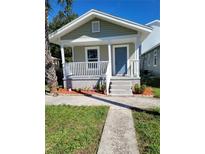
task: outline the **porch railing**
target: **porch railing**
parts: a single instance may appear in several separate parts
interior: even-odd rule
[[[101,76],[106,74],[107,67],[108,63],[108,61],[99,61],[97,62],[75,62],[67,63],[65,64],[66,76],[79,76],[83,77],[90,76]]]
[[[139,65],[139,60],[129,60],[130,65],[129,69],[129,73],[131,77],[139,77],[139,68],[140,70]]]

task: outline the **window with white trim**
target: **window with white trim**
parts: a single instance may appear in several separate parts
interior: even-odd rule
[[[87,52],[87,58],[88,62],[93,62],[98,61],[98,50],[96,49],[88,49]]]
[[[157,66],[157,50],[154,50],[154,61],[153,65],[156,66]]]
[[[99,60],[99,47],[86,47],[86,58],[87,62],[90,62],[87,64],[87,68],[90,69],[94,69],[98,68],[98,63],[97,63]]]
[[[100,21],[92,21],[92,33],[99,32],[100,32]]]

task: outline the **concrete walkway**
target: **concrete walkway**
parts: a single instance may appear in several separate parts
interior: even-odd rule
[[[139,108],[150,108],[160,106],[160,100],[156,98],[144,97],[140,96],[124,97],[118,97],[100,96],[59,96],[55,97],[46,95],[45,97],[45,101],[47,105],[56,105],[63,104],[81,106],[81,105],[90,106],[97,106],[101,105],[112,106],[118,106],[126,108],[130,108],[134,107]]]
[[[137,143],[133,121],[131,110],[120,107],[115,107],[111,106],[109,111],[108,114],[104,128],[99,147],[98,152],[98,154],[139,154],[139,149],[138,151]]]
[[[92,106],[96,106],[103,105],[110,106],[110,109],[108,113],[100,143],[98,151],[98,154],[139,154],[139,149],[138,151],[137,143],[133,121],[132,113],[130,109],[139,110],[144,110],[145,108],[149,108],[156,107],[160,105],[160,99],[139,96],[129,97],[119,97],[97,96],[60,96],[56,97],[50,96],[45,97],[47,105],[56,105],[63,104],[81,106],[81,105]]]

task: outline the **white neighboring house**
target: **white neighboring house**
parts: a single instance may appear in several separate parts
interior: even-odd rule
[[[70,88],[74,89],[79,88],[95,88],[98,83],[106,83],[106,93],[112,95],[132,95],[131,86],[136,83],[140,83],[139,52],[139,47],[144,39],[152,32],[152,28],[148,26],[139,24],[128,20],[124,19],[99,11],[93,9],[62,27],[49,35],[50,42],[61,46],[61,50],[63,70],[63,78],[64,88]],[[72,48],[72,56],[73,62],[67,63],[65,62],[64,47],[68,47]]]
[[[151,33],[142,43],[140,51],[141,51],[140,62],[140,66],[141,72],[145,73],[145,74],[149,72],[153,75],[156,76],[160,76],[160,22],[159,20],[155,20],[145,25],[149,26],[153,28],[153,30]]]

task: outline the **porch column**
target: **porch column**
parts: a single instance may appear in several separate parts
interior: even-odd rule
[[[74,62],[74,46],[72,46],[72,62]]]
[[[141,37],[140,33],[138,34],[137,35],[135,46],[136,58],[136,65],[137,69],[136,72],[137,78],[140,78],[140,54],[139,56],[140,52],[139,54],[139,48],[141,44]]]
[[[62,62],[63,76],[63,85],[65,89],[67,88],[66,77],[66,73],[65,64],[65,60],[64,47],[65,46],[61,45],[61,54]]]
[[[111,44],[108,44],[108,64],[110,67],[110,77],[112,75],[112,71],[111,58]]]

